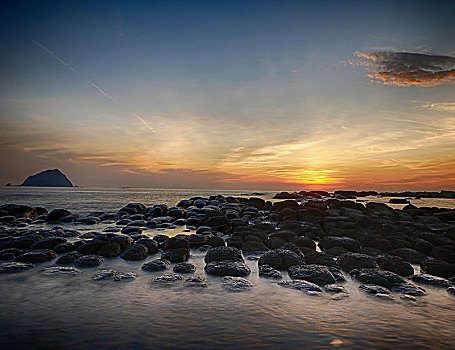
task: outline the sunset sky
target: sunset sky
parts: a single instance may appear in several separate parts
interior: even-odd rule
[[[28,175],[47,169],[59,168],[77,185],[90,187],[115,186],[179,188],[258,189],[316,189],[437,190],[455,188],[455,1],[144,1],[2,1],[0,7],[0,183],[20,184]]]

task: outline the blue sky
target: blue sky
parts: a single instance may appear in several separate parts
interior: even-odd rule
[[[1,181],[17,183],[29,174],[50,167],[65,170],[76,183],[87,186],[230,187],[328,187],[435,188],[455,185],[454,145],[454,85],[451,81],[429,86],[393,86],[371,82],[356,52],[404,52],[455,57],[455,4],[451,1],[288,1],[175,2],[171,1],[100,1],[94,2],[18,1],[1,4],[0,104],[1,140]]]

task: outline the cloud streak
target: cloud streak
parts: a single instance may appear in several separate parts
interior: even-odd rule
[[[353,54],[360,59],[356,64],[360,66],[364,66],[368,71],[367,77],[371,78],[371,82],[386,85],[431,87],[446,84],[455,84],[455,57],[404,52],[382,51],[376,52],[357,52]]]
[[[154,133],[157,133],[153,127],[151,127],[149,123],[144,120],[144,119],[139,116],[140,115],[135,114],[135,117],[145,126]]]

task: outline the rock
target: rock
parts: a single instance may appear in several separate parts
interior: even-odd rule
[[[227,289],[231,291],[237,292],[246,291],[252,288],[253,284],[249,281],[241,277],[237,277],[227,276],[222,278],[222,286]]]
[[[41,172],[34,175],[29,176],[20,186],[31,186],[52,187],[74,187],[72,183],[68,179],[61,171],[57,169],[47,170]]]
[[[210,248],[207,252],[204,259],[205,262],[208,263],[216,261],[235,261],[242,262],[244,261],[240,250],[236,248],[232,247],[213,247],[215,248]]]
[[[414,274],[414,268],[408,263],[398,256],[393,256],[385,255],[383,256],[379,256],[376,260],[377,263],[382,270],[390,271],[403,276],[409,276]]]
[[[400,295],[400,299],[407,302],[414,302],[418,300],[414,297],[413,296],[404,294],[405,295]]]
[[[115,235],[109,240],[112,242],[117,243],[120,247],[122,252],[126,250],[128,246],[132,245],[134,241],[131,237],[124,235]]]
[[[455,287],[449,287],[447,290],[448,293],[454,295],[455,295]]]
[[[290,242],[295,244],[296,246],[301,247],[305,247],[314,250],[316,250],[316,243],[311,239],[307,237],[301,236],[299,237],[295,237],[291,238]]]
[[[142,233],[142,229],[141,227],[133,226],[125,226],[121,231],[121,233],[129,235],[140,234]]]
[[[188,259],[190,255],[190,250],[187,248],[178,248],[166,251],[161,255],[161,259],[169,260],[171,262],[182,262],[188,260]]]
[[[110,241],[105,243],[101,246],[97,252],[97,255],[100,255],[106,258],[111,258],[116,257],[120,255],[121,251],[120,245],[114,242]]]
[[[361,282],[367,284],[373,284],[382,286],[386,288],[390,288],[396,284],[405,283],[405,280],[400,276],[392,272],[388,271],[379,270],[371,269],[355,269],[350,272],[352,276]]]
[[[170,250],[180,248],[189,249],[190,247],[188,240],[186,239],[174,237],[166,239],[163,246],[163,250]],[[156,238],[155,236],[154,240]]]
[[[162,284],[166,285],[173,284],[177,282],[181,281],[185,278],[181,275],[173,273],[172,273],[170,274],[164,274],[152,280],[153,283]]]
[[[325,285],[324,288],[325,291],[331,293],[347,293],[346,289],[342,286],[333,284],[328,284],[330,285]]]
[[[219,276],[235,276],[239,277],[248,275],[251,271],[249,267],[243,262],[237,261],[230,261],[224,260],[226,261],[213,261],[209,263],[205,266],[205,271],[209,274]]]
[[[121,282],[129,282],[135,279],[137,276],[135,273],[131,272],[118,272],[114,277],[114,281]]]
[[[46,238],[39,241],[33,244],[30,248],[32,250],[51,249],[52,249],[58,244],[65,243],[66,239],[65,238],[57,237],[49,237],[51,238]]]
[[[55,222],[60,220],[62,218],[71,215],[71,212],[65,209],[54,209],[46,216],[45,221],[48,222]]]
[[[335,247],[342,247],[346,249],[351,252],[358,252],[360,248],[360,246],[359,242],[352,238],[346,237],[326,236],[328,237],[323,237],[319,244],[320,247],[325,250]]]
[[[200,276],[192,276],[194,277],[189,277],[189,278],[185,280],[184,285],[186,287],[200,287],[205,288],[208,286],[205,278]]]
[[[36,250],[26,253],[23,254],[18,257],[17,256],[17,261],[27,263],[38,263],[42,262],[49,261],[57,257],[57,254],[51,250],[47,249],[42,249],[40,250]]]
[[[176,273],[191,273],[195,272],[196,268],[194,264],[183,262],[177,264],[173,267],[173,271]]]
[[[107,241],[99,239],[93,238],[95,239],[84,241],[83,242],[84,244],[78,247],[77,250],[80,253],[84,255],[92,255],[97,253],[98,251],[106,242]]]
[[[21,272],[35,267],[34,265],[29,263],[11,262],[5,262],[0,264],[0,273],[9,273],[7,274]]]
[[[103,269],[92,276],[91,279],[95,281],[104,280],[109,280],[113,278],[117,273],[117,271],[109,269]]]
[[[125,260],[135,261],[138,260],[142,260],[146,258],[148,254],[148,250],[147,249],[144,245],[135,243],[134,244],[130,246],[121,254],[121,258]]]
[[[280,279],[282,278],[282,274],[277,270],[268,265],[260,265],[259,268],[259,276],[263,277]]]
[[[278,212],[282,210],[287,208],[292,209],[294,210],[298,208],[299,204],[294,200],[285,200],[283,201],[275,202],[273,205],[274,210],[278,211]]]
[[[224,242],[223,238],[215,236],[216,237],[211,237],[207,242],[208,245],[212,247],[223,247],[225,246],[225,242]]]
[[[148,238],[141,238],[135,242],[138,244],[142,244],[142,245],[146,246],[149,254],[153,254],[157,253],[159,249],[159,245],[158,242],[153,239],[146,237]]]
[[[61,243],[56,245],[53,249],[57,254],[61,254],[69,252],[76,250],[76,246],[73,243],[69,242],[64,242],[66,243]]]
[[[378,269],[379,267],[377,263],[370,257],[366,255],[357,253],[346,253],[339,256],[337,260],[338,265],[345,271],[349,272],[354,269]]]
[[[264,253],[261,257],[258,262],[258,266],[264,265],[268,265],[278,270],[287,270],[290,266],[305,264],[305,260],[304,258],[289,250],[278,249],[274,250]]]
[[[298,265],[292,266],[288,269],[289,276],[293,279],[304,280],[320,285],[332,284],[336,282],[335,278],[328,267],[320,265]]]
[[[433,245],[429,242],[423,239],[418,238],[414,243],[414,244],[413,248],[417,251],[423,254],[428,255],[430,254],[433,247]]]
[[[148,262],[142,265],[141,269],[145,271],[161,271],[166,269],[170,266],[171,262],[167,260],[160,259],[156,259]]]
[[[68,275],[75,276],[81,273],[82,271],[76,268],[72,267],[51,266],[46,268],[41,271],[45,275],[51,276],[58,275]]]
[[[73,252],[69,252],[62,255],[57,259],[55,263],[58,264],[64,265],[68,265],[72,263],[83,256],[82,254],[75,251],[71,251]]]
[[[392,291],[395,292],[408,295],[415,296],[419,296],[426,295],[426,291],[422,288],[414,285],[414,284],[407,282],[406,283],[402,283],[396,284],[392,287]]]
[[[430,285],[441,287],[450,287],[451,285],[450,281],[444,278],[438,277],[433,276],[425,274],[418,274],[420,275],[415,275],[410,278],[413,282]]]
[[[13,260],[18,256],[24,253],[22,250],[15,248],[7,248],[0,251],[0,260]]]
[[[242,244],[242,250],[248,252],[259,252],[266,251],[270,250],[261,242],[255,241],[247,241],[243,243]]]
[[[378,285],[370,284],[366,284],[364,285],[360,285],[359,288],[368,294],[390,294],[390,292],[388,289]]]
[[[437,260],[429,260],[429,259],[421,262],[420,264],[422,271],[428,274],[436,276],[445,278],[449,278],[453,276],[455,276],[455,264],[450,264],[446,262]]]
[[[101,265],[106,259],[104,257],[96,255],[87,255],[81,257],[74,261],[75,265],[81,267],[93,267]]]
[[[306,263],[311,264],[322,265],[332,267],[338,267],[338,266],[335,260],[330,256],[325,253],[321,252],[312,251],[310,252],[306,251],[305,254],[305,259]]]
[[[409,248],[401,248],[397,249],[394,249],[388,252],[391,256],[392,255],[398,256],[407,261],[411,263],[417,264],[426,259],[428,258],[423,254],[413,249]]]
[[[443,261],[447,263],[451,264],[455,263],[455,251],[449,246],[439,246],[432,248],[431,253],[431,254],[435,259]]]
[[[321,292],[322,294],[322,289],[317,285],[313,283],[307,281],[301,280],[295,280],[291,281],[284,281],[277,283],[282,287],[294,289],[298,290],[303,291],[310,295],[320,295]]]
[[[20,237],[14,238],[13,242],[11,247],[23,250],[27,250],[35,243],[41,240],[44,237],[34,234],[27,234],[25,235]]]

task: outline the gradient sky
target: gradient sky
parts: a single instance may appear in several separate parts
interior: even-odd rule
[[[185,188],[312,189],[438,190],[455,188],[455,1],[180,1],[2,1],[0,10],[0,182],[19,184],[29,175],[45,169],[59,168],[77,185]]]

